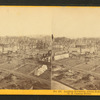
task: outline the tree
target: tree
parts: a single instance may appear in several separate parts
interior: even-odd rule
[[[44,48],[44,44],[42,40],[38,40],[36,46],[37,49],[43,49]]]

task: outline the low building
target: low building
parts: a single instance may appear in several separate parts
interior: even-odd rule
[[[69,58],[69,53],[65,53],[65,54],[56,55],[54,56],[54,60],[57,60]]]
[[[41,67],[35,70],[34,75],[39,76],[45,72],[48,68],[47,65],[42,65]]]
[[[64,47],[65,46],[58,44],[56,44],[52,47],[55,49],[63,49]]]

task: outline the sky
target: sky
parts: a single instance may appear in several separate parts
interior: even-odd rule
[[[72,8],[70,7],[66,8],[68,7],[64,7],[56,9],[54,11],[54,24],[53,22],[54,27],[53,32],[54,30],[55,36],[65,36],[71,38],[89,37],[100,37],[100,6],[99,8],[89,7],[91,8],[87,7],[72,7]]]
[[[50,8],[36,7],[0,7],[0,35],[5,36],[5,35],[8,36],[33,36],[38,34],[41,35],[41,34],[46,35],[51,34],[51,28],[52,12]]]
[[[9,7],[1,6],[0,7],[0,36],[30,36],[45,35],[49,35],[54,34],[55,37],[66,37],[71,38],[90,37],[100,37],[100,7],[30,7],[24,7],[26,6],[20,7],[13,7],[7,6]]]

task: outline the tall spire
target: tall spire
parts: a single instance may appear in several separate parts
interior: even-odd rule
[[[52,33],[52,42],[54,38],[53,34]]]

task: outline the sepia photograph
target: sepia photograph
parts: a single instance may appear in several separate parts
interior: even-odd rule
[[[100,8],[90,7],[91,8],[87,7],[58,7],[53,10],[53,31],[52,58],[52,76],[51,89],[56,90],[100,90]]]
[[[10,6],[6,7],[2,7],[1,5],[0,10],[0,89],[21,89],[32,90],[51,89],[51,47],[52,47],[51,29],[52,9],[43,7],[19,7],[21,6],[16,7]]]
[[[38,7],[12,6],[1,6],[0,9],[0,89],[35,90],[100,90],[100,8],[93,7]]]

